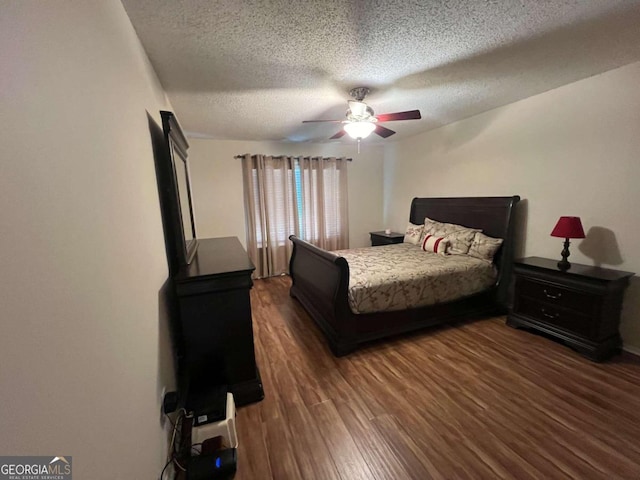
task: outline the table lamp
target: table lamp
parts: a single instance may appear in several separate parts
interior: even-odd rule
[[[569,248],[570,243],[569,239],[578,238],[585,238],[584,231],[579,217],[561,216],[551,234],[551,236],[565,238],[564,248],[561,254],[563,259],[557,263],[558,267],[561,271],[566,271],[570,269],[571,265],[567,259],[570,255]]]

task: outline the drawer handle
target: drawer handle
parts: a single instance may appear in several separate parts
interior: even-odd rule
[[[543,291],[547,298],[553,299],[557,299],[561,298],[562,294],[563,293],[559,292],[555,295],[550,294],[545,288]]]
[[[541,308],[541,311],[542,315],[548,318],[552,319],[556,319],[560,317],[560,314],[558,313],[551,314],[546,312],[547,311],[543,308]]]

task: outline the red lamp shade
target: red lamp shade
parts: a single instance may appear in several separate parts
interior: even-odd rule
[[[569,239],[570,238],[585,238],[585,234],[579,217],[561,216],[551,234],[551,236]]]

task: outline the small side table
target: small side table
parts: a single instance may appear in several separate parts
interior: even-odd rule
[[[377,231],[375,232],[370,232],[371,244],[373,246],[377,246],[393,244],[402,243],[404,239],[404,233],[391,232],[390,234],[387,234],[383,231]]]
[[[514,261],[513,273],[515,278],[514,301],[507,318],[507,326],[535,329],[557,338],[592,360],[597,361],[605,360],[621,350],[622,343],[619,331],[620,316],[624,293],[634,273],[577,264],[572,263],[570,270],[562,272],[557,268],[557,260],[536,257],[530,257]]]

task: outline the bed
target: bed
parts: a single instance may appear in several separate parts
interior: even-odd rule
[[[519,196],[502,197],[414,198],[411,204],[409,222],[416,224],[423,224],[425,216],[440,222],[457,224],[482,230],[486,235],[505,240],[493,259],[494,278],[487,288],[454,301],[444,301],[430,305],[391,311],[373,312],[368,308],[362,313],[353,313],[349,297],[350,268],[346,257],[351,251],[343,253],[326,251],[294,236],[289,237],[293,244],[293,252],[290,262],[291,296],[298,300],[324,333],[333,355],[342,356],[350,353],[366,342],[460,319],[502,313],[506,310],[507,289],[512,266],[514,227],[514,209],[519,200]],[[374,252],[386,247],[368,247]]]

